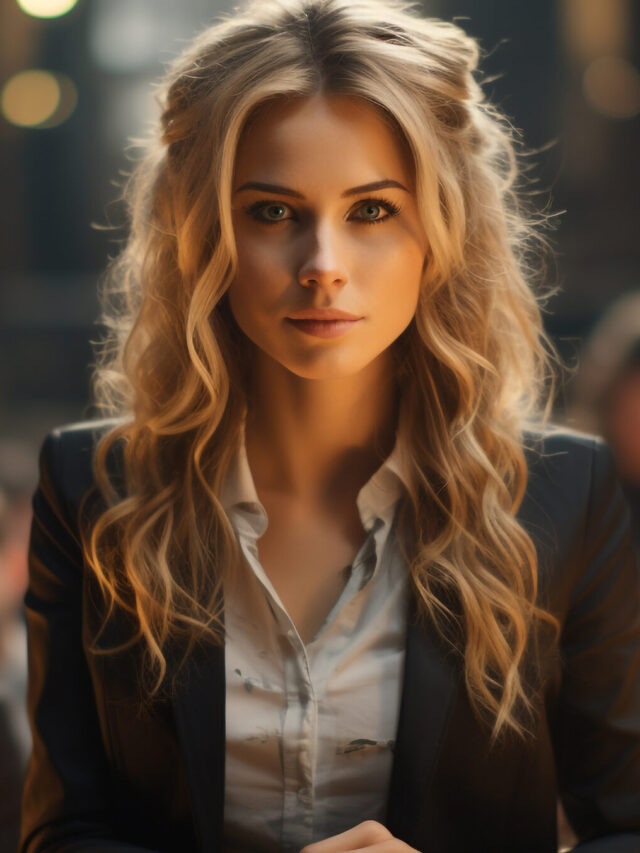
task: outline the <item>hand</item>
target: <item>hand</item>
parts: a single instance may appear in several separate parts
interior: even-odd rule
[[[304,847],[299,853],[355,853],[355,851],[366,850],[372,853],[421,853],[393,836],[382,824],[369,819],[342,833]]]

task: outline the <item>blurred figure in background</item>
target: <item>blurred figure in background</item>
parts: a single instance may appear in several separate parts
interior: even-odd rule
[[[21,791],[31,743],[26,712],[26,682],[27,678],[26,637],[23,602],[27,581],[27,550],[31,516],[31,499],[35,470],[32,448],[13,442],[0,442],[0,853],[16,853],[19,833]]]
[[[600,434],[608,441],[613,450],[625,494],[632,510],[633,520],[633,532],[636,549],[640,552],[640,291],[619,298],[599,321],[586,342],[580,369],[573,382],[573,392],[568,410],[568,421],[571,426]]]

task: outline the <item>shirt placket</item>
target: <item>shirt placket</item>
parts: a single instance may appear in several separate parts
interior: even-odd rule
[[[317,746],[317,702],[311,676],[310,662],[302,640],[287,614],[279,614],[279,621],[285,622],[283,641],[285,692],[285,703],[282,733],[284,791],[282,825],[282,853],[299,853],[300,848],[313,841],[314,777],[314,764]]]
[[[305,646],[293,622],[286,611],[273,596],[264,581],[262,568],[259,563],[256,542],[256,531],[251,523],[235,518],[236,529],[244,534],[240,539],[241,548],[264,588],[268,603],[280,630],[280,640],[283,665],[283,680],[284,706],[282,710],[282,736],[283,806],[280,850],[284,853],[299,853],[301,848],[313,841],[314,777],[314,764],[317,747],[317,702],[311,675],[311,667]]]
[[[332,657],[325,642],[319,649],[315,648],[315,639],[308,651],[287,612],[279,610],[276,617],[283,630],[283,647],[286,706],[284,710],[283,735],[283,764],[284,786],[282,834],[282,853],[299,853],[300,848],[320,839],[314,838],[314,813],[315,785],[318,755],[318,703],[325,691]],[[372,571],[371,563],[376,560],[376,543],[371,533],[354,563],[351,576],[344,591],[321,630],[326,630],[341,602],[354,596],[361,587],[367,570]],[[342,607],[337,618],[340,624],[335,624],[338,638],[354,629],[355,613]]]

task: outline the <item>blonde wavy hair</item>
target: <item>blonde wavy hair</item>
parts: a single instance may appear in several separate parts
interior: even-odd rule
[[[541,325],[544,295],[539,284],[540,227],[522,207],[516,139],[508,121],[486,101],[474,76],[480,52],[475,41],[450,22],[422,18],[417,4],[393,0],[260,0],[225,17],[203,32],[173,64],[160,91],[161,124],[125,186],[132,221],[129,240],[103,281],[101,296],[106,337],[98,344],[92,391],[100,412],[118,418],[98,443],[92,464],[104,505],[83,534],[84,553],[105,600],[104,619],[93,644],[95,654],[115,653],[138,642],[148,697],[168,683],[198,644],[223,643],[222,586],[237,571],[241,552],[219,497],[247,410],[248,349],[224,299],[238,264],[230,213],[234,159],[241,133],[257,107],[272,98],[337,93],[360,97],[375,105],[408,144],[415,168],[417,203],[430,246],[415,317],[393,346],[404,406],[401,424],[411,462],[412,486],[400,515],[405,554],[420,618],[431,622],[459,655],[472,708],[491,725],[492,738],[509,729],[523,736],[536,702],[536,685],[528,682],[528,651],[543,624],[558,628],[555,618],[538,602],[536,549],[515,516],[527,487],[525,444],[548,419],[553,396],[555,352]],[[130,617],[131,638],[119,647],[99,647],[99,637],[117,611]],[[122,453],[122,479],[115,485],[108,472],[108,454]],[[171,647],[185,652],[176,669],[169,665]]]

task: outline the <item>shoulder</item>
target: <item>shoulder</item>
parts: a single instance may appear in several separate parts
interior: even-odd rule
[[[126,422],[126,418],[104,418],[106,419],[80,421],[59,426],[50,431],[44,438],[40,451],[41,487],[47,486],[54,490],[70,511],[76,513],[84,494],[94,486],[93,462],[96,448],[101,439],[115,428]],[[120,471],[120,455],[117,448],[113,447],[108,457],[107,469],[110,476],[116,477]]]
[[[526,429],[523,436],[525,456],[528,468],[527,490],[523,504],[525,510],[533,511],[533,503],[548,512],[558,523],[568,524],[583,521],[596,494],[602,494],[603,489],[610,493],[620,486],[612,452],[606,441],[600,436],[561,426],[553,424],[544,429]]]
[[[541,456],[588,457],[595,451],[608,447],[607,443],[601,436],[558,424],[551,423],[544,428],[529,427],[523,431],[525,450],[531,457]]]
[[[86,420],[65,424],[54,428],[44,437],[43,446],[49,445],[57,457],[72,457],[77,461],[84,459],[91,459],[96,446],[103,436],[116,427],[126,422],[125,418],[112,418]]]
[[[541,575],[550,574],[565,585],[564,596],[567,600],[573,586],[598,571],[607,554],[616,555],[612,565],[626,566],[625,572],[632,569],[630,513],[622,491],[611,448],[600,436],[553,425],[546,431],[529,431],[524,435],[525,451],[529,472],[526,492],[517,515],[531,535],[538,549]]]
[[[523,435],[524,449],[528,470],[528,493],[539,497],[543,494],[554,494],[561,500],[571,497],[573,501],[587,500],[593,486],[594,477],[599,478],[605,471],[615,476],[615,465],[610,447],[601,436],[551,423],[546,429],[526,429]]]

